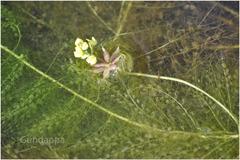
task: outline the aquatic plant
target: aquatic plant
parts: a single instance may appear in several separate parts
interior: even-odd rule
[[[108,51],[104,48],[102,47],[103,54],[103,58],[101,62],[102,63],[95,64],[94,67],[94,72],[97,73],[103,73],[103,78],[108,78],[110,74],[112,74],[116,73],[119,68],[118,64],[117,64],[120,59],[122,56],[121,54],[120,56],[120,51],[119,47],[113,52],[111,56],[110,55]]]
[[[48,3],[24,2],[3,2],[2,9],[3,24],[2,28],[1,57],[2,79],[1,94],[2,154],[3,158],[112,158],[180,158],[237,158],[239,154],[239,121],[238,117],[239,113],[238,41],[237,26],[238,17],[235,10],[228,6],[232,3],[207,2],[203,7],[202,2],[124,2],[79,2],[75,3],[63,2],[52,5]],[[99,67],[103,70],[108,68],[109,76],[104,79],[92,71],[98,69],[95,65],[101,64],[112,65],[114,69],[109,72],[109,67]],[[76,40],[76,35],[84,39],[93,35],[97,39]],[[111,61],[111,56],[120,54],[121,58]],[[73,52],[75,41],[76,45],[75,54]],[[107,49],[101,52],[101,46]],[[118,54],[112,54],[115,50]]]

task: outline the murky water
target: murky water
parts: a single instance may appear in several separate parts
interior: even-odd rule
[[[238,117],[238,81],[239,15],[238,10],[239,2],[90,2],[2,2],[2,44],[18,55],[22,55],[22,59],[46,74],[45,78],[40,74],[26,66],[18,60],[8,55],[5,49],[1,54],[2,62],[2,135],[2,150],[3,158],[236,158],[238,154],[238,131],[235,123],[231,117]],[[75,41],[77,37],[84,39],[90,39],[93,35],[98,42],[95,52],[99,62],[102,57],[101,47],[106,48],[111,53],[118,47],[127,58],[124,64],[128,72],[146,73],[150,75],[174,77],[182,79],[199,87],[211,95],[225,107],[220,106],[207,97],[189,87],[173,82],[143,77],[133,77],[115,72],[109,72],[109,79],[102,79],[101,75],[90,73],[91,67],[85,61],[74,57]],[[47,137],[45,144],[40,144],[32,139],[34,137]],[[55,84],[45,79],[48,75],[64,85]],[[29,143],[19,142],[23,136],[30,137]],[[49,138],[58,138],[57,144],[49,143]],[[208,135],[212,138],[201,138]]]

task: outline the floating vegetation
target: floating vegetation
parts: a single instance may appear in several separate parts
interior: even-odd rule
[[[234,159],[239,158],[239,25],[238,2],[125,2],[99,2],[90,1],[86,2],[1,2],[1,73],[1,92],[2,158],[18,159],[37,158],[79,159],[112,158],[118,158],[122,159],[135,158],[179,159],[183,158]]]

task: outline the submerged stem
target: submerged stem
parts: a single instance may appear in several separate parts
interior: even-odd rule
[[[221,103],[216,99],[203,90],[196,86],[186,81],[176,78],[161,76],[147,74],[141,73],[129,73],[128,71],[127,75],[137,76],[150,78],[166,80],[173,81],[184,84],[202,93],[211,99],[221,107],[234,121],[237,125],[239,128],[238,123],[238,119]]]
[[[125,1],[122,1],[122,5],[121,7],[119,16],[118,21],[118,26],[116,30],[116,34],[114,38],[115,41],[120,34],[123,28],[127,18],[127,16],[132,6],[132,2],[128,2],[126,7],[124,8]]]
[[[86,1],[88,2],[86,2],[89,8],[98,20],[110,31],[115,35],[116,35],[116,32],[102,19],[94,9],[91,5],[90,2]]]
[[[23,59],[21,59],[23,58],[10,50],[6,47],[2,45],[0,45],[1,49],[2,49],[7,53],[11,55],[28,67],[48,80],[59,86],[75,96],[84,101],[88,103],[109,115],[125,122],[129,124],[140,128],[150,132],[155,132],[165,134],[178,134],[192,136],[196,136],[202,138],[209,138],[226,139],[231,138],[229,139],[234,139],[239,137],[239,135],[238,134],[228,133],[223,135],[219,135],[205,134],[195,132],[177,131],[170,131],[164,130],[157,128],[144,124],[133,121],[132,120],[111,111],[102,106],[87,98],[81,95],[55,79],[38,69],[28,62]],[[129,75],[142,76],[154,78],[158,77],[157,76],[141,74],[142,73],[128,73]],[[163,79],[173,79],[175,78],[164,77],[160,77]],[[182,81],[186,83],[189,83],[182,80],[177,80],[174,81]]]

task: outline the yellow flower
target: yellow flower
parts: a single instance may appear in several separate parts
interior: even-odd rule
[[[78,38],[76,39],[75,44],[76,45],[75,48],[74,55],[76,58],[80,58],[85,60],[91,65],[92,65],[96,64],[97,60],[97,59],[93,54],[92,56],[93,48],[97,43],[96,39],[93,36],[91,40],[87,39],[87,42],[84,42],[82,39]],[[90,48],[90,50],[87,49]]]
[[[81,45],[82,50],[87,50],[88,48],[88,43],[87,42],[83,42]]]
[[[85,59],[89,57],[90,55],[88,53],[84,53],[81,57],[81,59]]]
[[[77,38],[75,42],[75,45],[80,47],[83,43],[84,43],[82,39],[78,38]]]
[[[95,56],[93,55],[89,56],[86,60],[88,64],[89,63],[91,65],[92,65],[96,64],[97,60]]]
[[[92,51],[95,45],[96,47],[97,43],[97,42],[95,38],[93,36],[91,40],[87,39],[86,39],[88,42],[89,46],[91,50]]]
[[[81,58],[84,54],[84,53],[81,48],[77,47],[75,47],[74,56],[77,58]]]
[[[96,39],[93,37],[92,38],[91,42],[94,47],[97,43]]]

